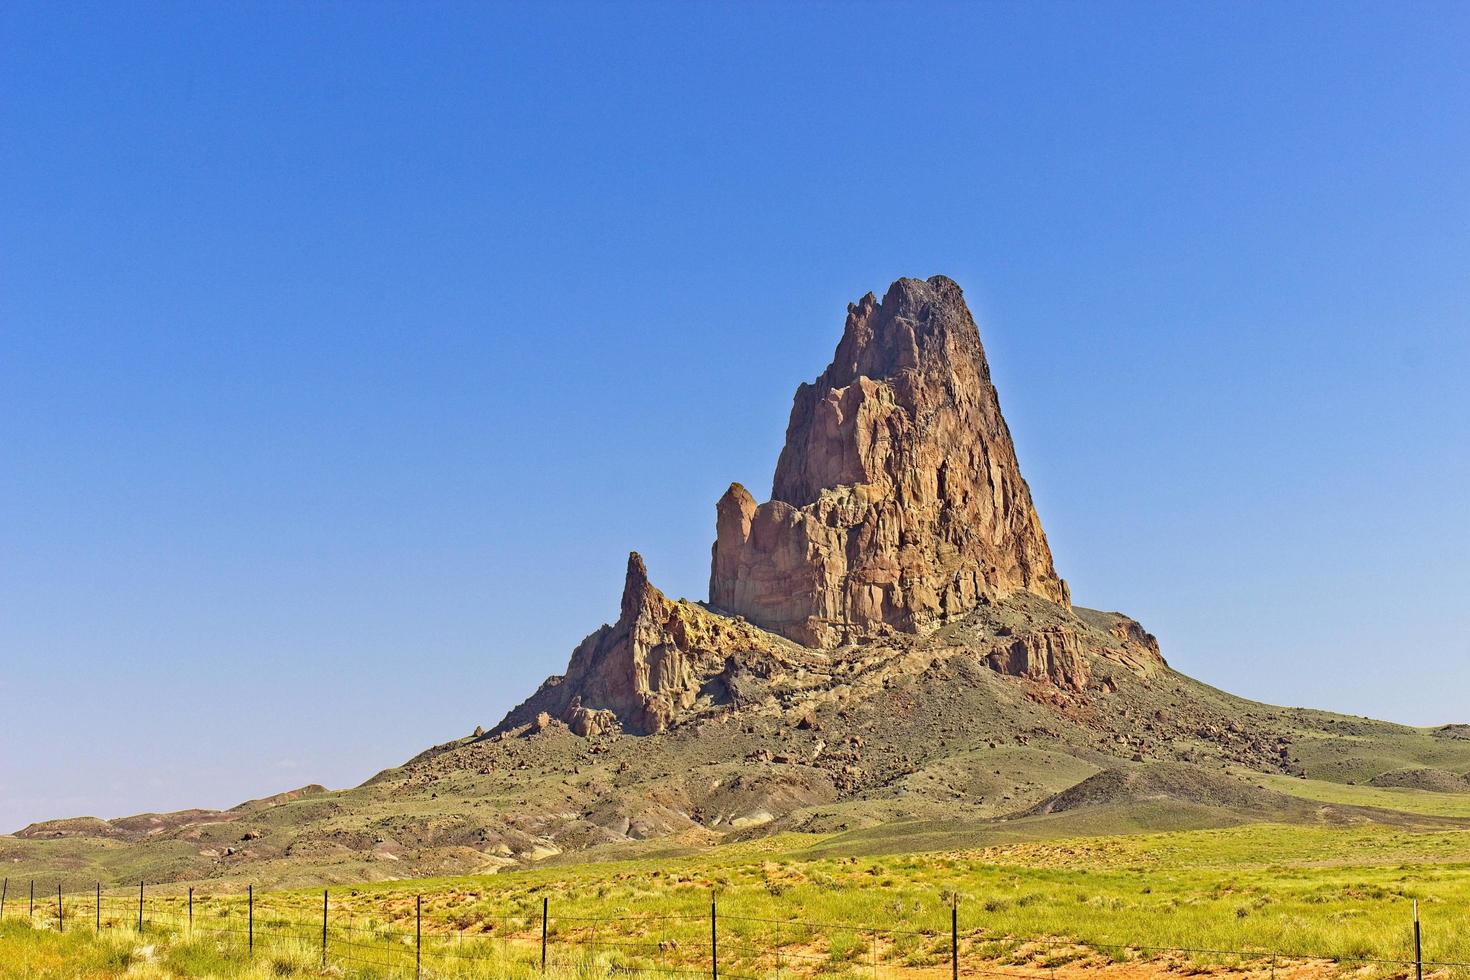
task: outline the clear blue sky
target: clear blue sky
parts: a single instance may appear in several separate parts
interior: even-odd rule
[[[1243,695],[1416,722],[1470,721],[1470,7],[1456,3],[832,5],[7,4],[0,9],[0,830],[48,817],[227,804],[312,781],[342,787],[498,717],[564,663],[575,642],[615,614],[626,552],[638,548],[666,592],[704,598],[715,501],[732,479],[766,492],[795,386],[827,365],[847,302],[902,275],[950,274],[968,290],[1058,566],[1080,602],[1139,616],[1182,670]]]

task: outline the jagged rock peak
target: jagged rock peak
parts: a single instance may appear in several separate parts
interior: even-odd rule
[[[638,552],[634,551],[629,554],[625,575],[625,581],[620,606],[620,623],[636,616],[646,599],[652,594],[662,599],[662,593],[651,585],[645,561]]]
[[[730,700],[729,680],[741,659],[781,653],[790,644],[745,622],[715,615],[693,602],[671,600],[650,583],[644,559],[636,551],[629,556],[618,622],[594,631],[574,650],[565,675],[549,678],[533,696],[511,711],[494,730],[501,733],[528,724],[542,729],[551,718],[563,722],[579,735],[593,735],[621,731],[642,735],[664,730],[703,698],[713,703]]]
[[[926,281],[906,278],[893,282],[880,304],[871,292],[849,306],[845,328],[831,364],[815,382],[799,386],[773,483],[772,497],[799,507],[814,502],[823,489],[848,484],[873,482],[866,466],[875,461],[850,439],[840,446],[814,443],[813,420],[829,392],[844,390],[863,377],[873,382],[893,381],[903,373],[919,371],[938,376],[946,373],[942,365],[968,362],[975,367],[978,382],[989,385],[989,372],[979,337],[958,285],[946,277],[936,276]]]
[[[712,559],[710,604],[809,646],[832,647],[887,629],[921,633],[1008,592],[1026,590],[1067,608],[1071,597],[1056,571],[993,386],[979,333],[958,285],[942,275],[925,280],[899,279],[878,302],[871,293],[848,307],[846,325],[832,363],[814,383],[799,386],[773,483],[772,500],[759,506],[744,487],[734,483],[717,505],[717,532]]]

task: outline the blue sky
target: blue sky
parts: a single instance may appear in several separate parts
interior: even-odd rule
[[[1081,604],[1131,612],[1158,634],[1174,666],[1232,692],[1413,722],[1470,721],[1470,383],[1470,8],[1460,4],[503,5],[264,4],[77,5],[12,2],[0,8],[0,774],[0,830],[48,817],[227,804],[313,781],[343,787],[502,715],[616,610],[626,552],[639,549],[670,594],[705,597],[715,501],[732,479],[766,492],[795,386],[827,365],[848,302],[903,275],[949,274],[967,289],[1059,568]]]

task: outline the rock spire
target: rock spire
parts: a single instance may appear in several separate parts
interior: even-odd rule
[[[737,619],[715,615],[693,602],[671,600],[650,583],[642,556],[630,553],[618,621],[592,633],[574,650],[565,675],[550,678],[528,699],[507,715],[496,731],[536,723],[539,716],[564,722],[577,734],[592,735],[618,731],[641,735],[661,731],[702,698],[716,704],[739,700],[737,675],[753,661],[774,657],[786,661],[800,655],[800,648]]]
[[[746,488],[734,483],[718,503],[709,604],[811,647],[834,647],[886,628],[921,633],[996,597],[1022,589],[1066,608],[1070,603],[1067,587],[1059,577],[1002,415],[977,328],[957,284],[942,275],[925,280],[899,279],[879,302],[871,293],[849,306],[845,329],[831,364],[815,382],[798,387],[769,502],[758,505]]]

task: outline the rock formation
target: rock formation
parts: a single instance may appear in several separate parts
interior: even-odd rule
[[[718,704],[736,698],[736,675],[762,656],[792,659],[792,645],[745,622],[712,614],[695,603],[670,600],[649,582],[643,559],[635,552],[629,556],[619,620],[592,633],[573,652],[566,674],[546,680],[534,695],[515,709],[497,727],[496,732],[526,724],[543,729],[553,717],[582,736],[620,731],[644,735],[666,729],[678,712],[692,708],[702,696]]]
[[[815,383],[799,386],[775,476],[772,500],[761,505],[737,483],[719,500],[708,606],[669,599],[650,584],[641,557],[630,556],[619,620],[589,635],[574,652],[565,675],[549,679],[486,737],[524,726],[533,733],[561,723],[580,735],[658,732],[719,705],[811,694],[822,683],[850,687],[857,660],[837,664],[826,651],[842,647],[879,661],[897,654],[871,643],[924,633],[990,606],[990,628],[967,631],[976,659],[994,670],[1080,696],[1090,685],[1089,656],[1099,656],[1144,671],[1161,662],[1151,637],[1099,632],[1078,620],[1053,561],[1000,408],[976,325],[955,282],[939,277],[896,281],[880,303],[871,293],[851,306],[833,362]]]
[[[1057,686],[1074,691],[1084,691],[1089,681],[1087,662],[1078,632],[1064,627],[1051,626],[1024,634],[992,651],[987,658],[993,669],[1005,674],[1037,680],[1048,680]]]
[[[799,386],[774,480],[772,500],[759,506],[745,488],[735,483],[718,503],[709,603],[811,647],[831,647],[862,638],[882,626],[920,633],[1009,591],[1027,590],[1066,608],[1070,601],[1065,583],[1059,578],[1000,408],[976,325],[955,282],[939,275],[928,280],[900,279],[879,303],[871,293],[849,307],[844,333],[830,367],[813,383]]]

